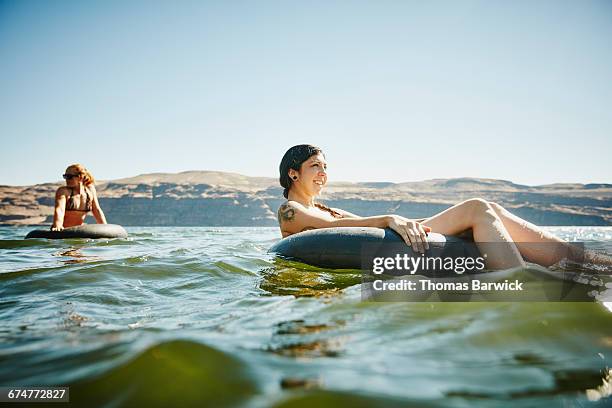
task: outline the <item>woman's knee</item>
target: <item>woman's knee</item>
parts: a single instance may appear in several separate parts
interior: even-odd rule
[[[482,198],[472,198],[463,202],[462,205],[472,210],[479,211],[486,210],[490,208],[490,205],[488,201]]]
[[[504,207],[495,202],[489,201],[489,204],[493,209],[498,216],[502,216],[503,211],[505,211]]]
[[[484,217],[487,218],[494,217],[496,212],[493,205],[488,201],[484,199],[480,198],[473,198],[463,202],[462,204],[467,210],[467,214],[472,220],[476,220]]]

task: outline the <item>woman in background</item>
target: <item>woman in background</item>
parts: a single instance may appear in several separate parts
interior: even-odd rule
[[[88,213],[91,212],[96,220],[98,224],[107,224],[105,216],[99,204],[94,184],[95,180],[91,174],[85,167],[80,164],[73,164],[67,168],[63,177],[66,181],[66,185],[58,188],[55,195],[55,202],[54,219],[51,228],[52,231],[60,231],[65,228],[82,225]]]

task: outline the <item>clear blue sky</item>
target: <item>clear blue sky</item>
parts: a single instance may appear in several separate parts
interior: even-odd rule
[[[612,1],[336,1],[0,1],[0,184],[20,185],[59,180],[64,168],[73,161],[87,165],[98,179],[112,179],[145,173],[196,170],[230,171],[255,176],[277,176],[279,159],[287,148],[300,142],[320,145],[327,154],[330,180],[397,182],[468,176],[506,179],[530,185],[558,182],[612,182]]]

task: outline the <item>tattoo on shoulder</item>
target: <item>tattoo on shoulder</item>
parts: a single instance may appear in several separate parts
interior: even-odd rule
[[[277,216],[278,216],[278,220],[279,224],[283,221],[291,221],[294,219],[295,215],[295,210],[288,204],[282,204],[279,208]]]

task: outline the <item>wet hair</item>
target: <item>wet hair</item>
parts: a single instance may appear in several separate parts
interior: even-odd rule
[[[83,185],[88,186],[95,184],[95,180],[91,173],[82,165],[80,164],[71,164],[66,170],[67,172],[71,170],[75,171],[78,174],[82,176]]]
[[[288,173],[290,169],[300,172],[302,164],[311,157],[320,153],[324,155],[323,151],[318,147],[307,144],[302,144],[294,146],[287,150],[283,157],[279,166],[279,171],[280,175],[279,180],[280,184],[284,189],[283,196],[288,199],[288,194],[293,182]],[[342,215],[336,211],[320,203],[315,203],[316,207],[324,211],[328,212],[333,216],[337,218],[342,218]]]

